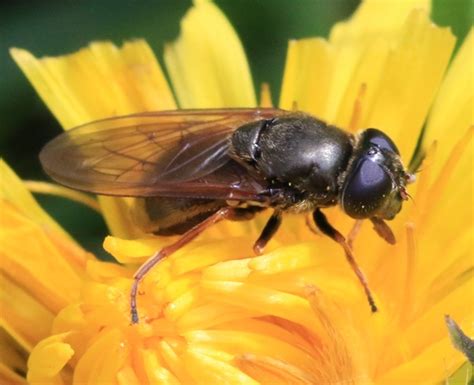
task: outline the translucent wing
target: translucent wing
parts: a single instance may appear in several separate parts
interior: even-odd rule
[[[206,197],[214,199],[251,199],[260,194],[264,186],[246,173],[244,168],[231,159],[228,154],[229,137],[234,130],[246,123],[274,117],[287,112],[276,109],[215,109],[213,110],[185,110],[145,113],[106,119],[94,122],[75,128],[60,135],[45,146],[40,155],[40,159],[44,169],[56,181],[72,188],[105,195],[128,196],[157,196]]]

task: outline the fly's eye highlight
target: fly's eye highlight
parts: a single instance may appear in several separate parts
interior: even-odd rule
[[[376,146],[378,149],[392,152],[398,155],[400,155],[399,151],[397,147],[390,137],[389,138],[386,134],[379,130],[374,128],[369,128],[363,132],[361,140],[362,142],[362,147],[366,148]]]
[[[376,155],[379,151],[377,147],[373,146],[371,146],[367,152],[368,157],[369,156],[373,156]]]

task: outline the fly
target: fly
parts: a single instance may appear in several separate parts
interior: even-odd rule
[[[142,198],[142,209],[147,218],[146,231],[161,235],[182,235],[177,241],[154,254],[135,274],[130,296],[131,321],[136,324],[139,320],[136,299],[139,284],[148,271],[160,261],[188,243],[210,226],[222,220],[248,220],[266,208],[274,211],[254,245],[254,250],[258,255],[278,230],[285,212],[310,213],[320,231],[341,245],[349,263],[363,287],[373,312],[377,309],[365,277],[355,260],[349,242],[329,222],[321,209],[337,205],[349,216],[357,220],[370,219],[377,233],[389,243],[395,243],[395,237],[385,221],[393,219],[401,209],[403,201],[407,199],[406,185],[414,178],[403,166],[398,149],[392,140],[380,130],[370,127],[356,136],[302,112],[291,112],[278,109],[250,109],[235,109],[184,110],[144,113],[106,119],[86,124],[61,134],[46,145],[39,156],[43,167],[55,181],[71,188],[104,195]]]

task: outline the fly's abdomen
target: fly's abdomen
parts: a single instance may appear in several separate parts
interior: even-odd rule
[[[157,235],[181,235],[226,205],[224,201],[200,199],[176,198],[152,197],[138,200],[133,210],[132,214],[136,225],[146,232],[153,233]]]

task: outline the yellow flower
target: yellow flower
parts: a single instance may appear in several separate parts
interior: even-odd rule
[[[80,249],[33,201],[14,174],[2,163],[2,228],[2,304],[9,312],[2,312],[2,351],[9,359],[0,365],[0,379],[10,383],[24,383],[23,356],[28,355],[28,379],[29,383],[200,384],[439,384],[466,360],[452,348],[444,323],[444,314],[449,314],[472,336],[473,311],[466,298],[474,290],[472,272],[473,213],[468,200],[472,195],[473,30],[467,38],[445,74],[455,42],[451,33],[430,23],[428,1],[383,2],[366,0],[349,21],[335,25],[328,40],[317,38],[290,42],[279,106],[290,109],[294,106],[348,129],[377,126],[394,138],[407,162],[431,107],[424,142],[429,150],[421,174],[410,192],[413,198],[392,224],[399,243],[392,247],[384,243],[364,224],[353,249],[366,273],[380,311],[372,315],[365,297],[336,243],[310,233],[302,218],[289,218],[262,256],[254,257],[251,248],[267,215],[245,223],[220,223],[155,267],[143,281],[138,301],[142,323],[129,325],[129,292],[135,267],[170,240],[140,233],[129,216],[135,200],[99,197],[100,205],[113,235],[105,239],[104,246],[122,265],[99,262]],[[110,43],[94,43],[71,56],[37,59],[24,50],[14,49],[11,54],[65,129],[102,117],[177,107],[161,70],[148,45],[140,39],[118,48]],[[184,16],[180,38],[165,49],[165,60],[180,107],[256,106],[256,100],[246,59],[238,38],[227,20],[212,3],[201,0]],[[328,210],[331,222],[346,233],[353,223],[337,209]]]

